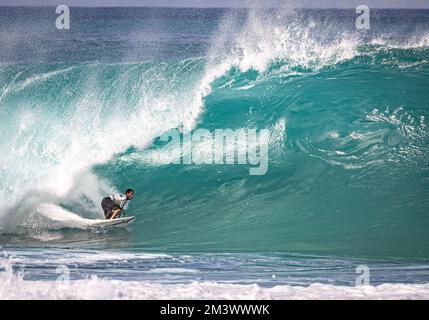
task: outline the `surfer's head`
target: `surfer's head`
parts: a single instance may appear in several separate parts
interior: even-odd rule
[[[129,189],[126,190],[125,193],[127,200],[131,200],[133,198],[134,194],[134,190],[129,188]]]

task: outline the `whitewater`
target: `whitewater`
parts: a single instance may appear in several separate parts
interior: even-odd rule
[[[120,252],[112,249],[104,251],[72,249],[66,253],[61,249],[6,249],[1,260],[1,266],[4,270],[0,275],[1,282],[0,295],[2,299],[178,299],[427,299],[429,291],[428,278],[429,266],[422,261],[405,265],[396,259],[381,262],[374,259],[360,259],[275,253],[265,254],[171,254]],[[357,284],[355,266],[363,261],[371,267],[371,284]],[[409,283],[395,283],[398,277]],[[241,270],[238,276],[236,269]]]
[[[145,298],[358,299],[428,299],[429,153],[428,119],[429,115],[429,14],[427,10],[373,10],[371,30],[356,30],[354,10],[226,9],[74,8],[74,21],[69,32],[58,31],[50,21],[56,16],[50,8],[0,8],[0,277],[2,284],[0,298],[96,299]],[[185,134],[200,128],[213,132],[217,129],[266,129],[269,161],[266,174],[251,176],[247,165],[171,164],[181,146],[166,148],[161,136],[173,129]],[[95,232],[89,227],[91,220],[103,218],[100,202],[105,195],[130,187],[137,191],[128,211],[137,217],[135,224],[124,230]],[[368,286],[355,286],[358,265],[368,265],[372,280]],[[211,152],[211,145],[201,143],[180,151],[186,154]],[[68,283],[58,281],[58,268],[70,271]],[[258,146],[248,145],[237,150],[239,156]]]

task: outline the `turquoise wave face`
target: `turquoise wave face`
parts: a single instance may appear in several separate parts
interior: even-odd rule
[[[234,129],[244,127],[269,128],[271,132],[269,170],[264,176],[249,176],[247,166],[208,166],[154,165],[148,160],[147,150],[139,151],[131,150],[111,163],[97,168],[97,174],[119,170],[115,184],[120,185],[127,175],[133,177],[131,183],[144,193],[133,204],[133,208],[141,217],[133,230],[146,230],[135,235],[144,247],[171,248],[175,250],[305,251],[356,254],[385,255],[427,255],[427,231],[428,154],[427,103],[429,96],[425,88],[428,84],[428,64],[398,67],[398,63],[404,63],[417,52],[428,55],[427,49],[391,49],[377,56],[367,57],[363,55],[316,72],[305,72],[300,75],[277,72],[285,65],[280,63],[265,74],[231,71],[216,81],[210,94],[205,99],[205,110],[197,126],[212,130],[224,126]],[[377,66],[374,60],[382,60],[387,56],[396,62]]]
[[[429,16],[426,11],[377,12],[371,31],[361,33],[350,28],[350,13],[334,12],[319,11],[299,13],[246,11],[158,11],[141,15],[154,19],[144,23],[153,32],[157,21],[165,21],[167,31],[158,28],[163,37],[147,38],[146,28],[136,30],[139,17],[135,12],[128,25],[122,21],[129,13],[125,9],[115,12],[119,29],[127,35],[117,39],[120,49],[132,41],[133,59],[101,53],[99,61],[71,59],[72,53],[45,52],[55,63],[26,56],[25,62],[9,61],[2,66],[0,75],[1,191],[0,195],[2,243],[38,241],[98,246],[113,238],[122,247],[159,251],[218,252],[241,251],[288,251],[337,254],[413,257],[428,257],[429,159],[428,149],[429,53],[428,30]],[[201,127],[213,132],[217,129],[268,129],[269,165],[266,175],[251,176],[247,165],[200,165],[168,164],[170,158],[159,135],[176,128],[185,133]],[[101,217],[99,203],[103,195],[132,186],[137,192],[128,212],[138,217],[128,233],[92,234],[75,230],[81,218]],[[147,40],[154,59],[134,59],[142,39]],[[68,46],[79,38],[86,50],[94,40],[87,33],[70,34],[66,40]],[[93,38],[98,39],[103,23],[88,24]],[[171,28],[183,19],[192,23]],[[410,28],[410,16],[417,22]],[[204,151],[206,147],[202,144],[196,147]]]

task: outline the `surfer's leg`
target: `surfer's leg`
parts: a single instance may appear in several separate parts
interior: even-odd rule
[[[107,197],[103,199],[101,203],[101,206],[104,212],[105,217],[106,219],[110,219],[112,215],[113,207],[113,201],[109,198],[111,197]]]
[[[117,209],[113,211],[111,217],[111,219],[113,219],[117,218],[121,215],[122,211],[121,209]]]
[[[105,217],[106,219],[110,219],[112,216],[112,212],[113,214],[112,210],[107,210],[109,211],[105,211]]]

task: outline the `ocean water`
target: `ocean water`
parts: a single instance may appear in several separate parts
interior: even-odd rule
[[[429,10],[372,10],[370,30],[357,30],[355,10],[95,8],[71,8],[71,30],[55,29],[55,8],[0,8],[0,280],[0,298],[321,298],[429,298],[429,147]],[[172,155],[159,136],[176,129],[185,134],[200,129],[268,129],[268,171],[262,175],[249,175],[249,165],[171,164]],[[129,187],[137,190],[126,214],[137,216],[136,222],[125,229],[97,232],[88,228],[88,219],[102,218],[100,203],[103,196]],[[355,287],[358,266],[368,266],[371,286]],[[211,152],[207,143],[193,146],[200,152]],[[238,148],[238,154],[246,154],[247,148]]]

